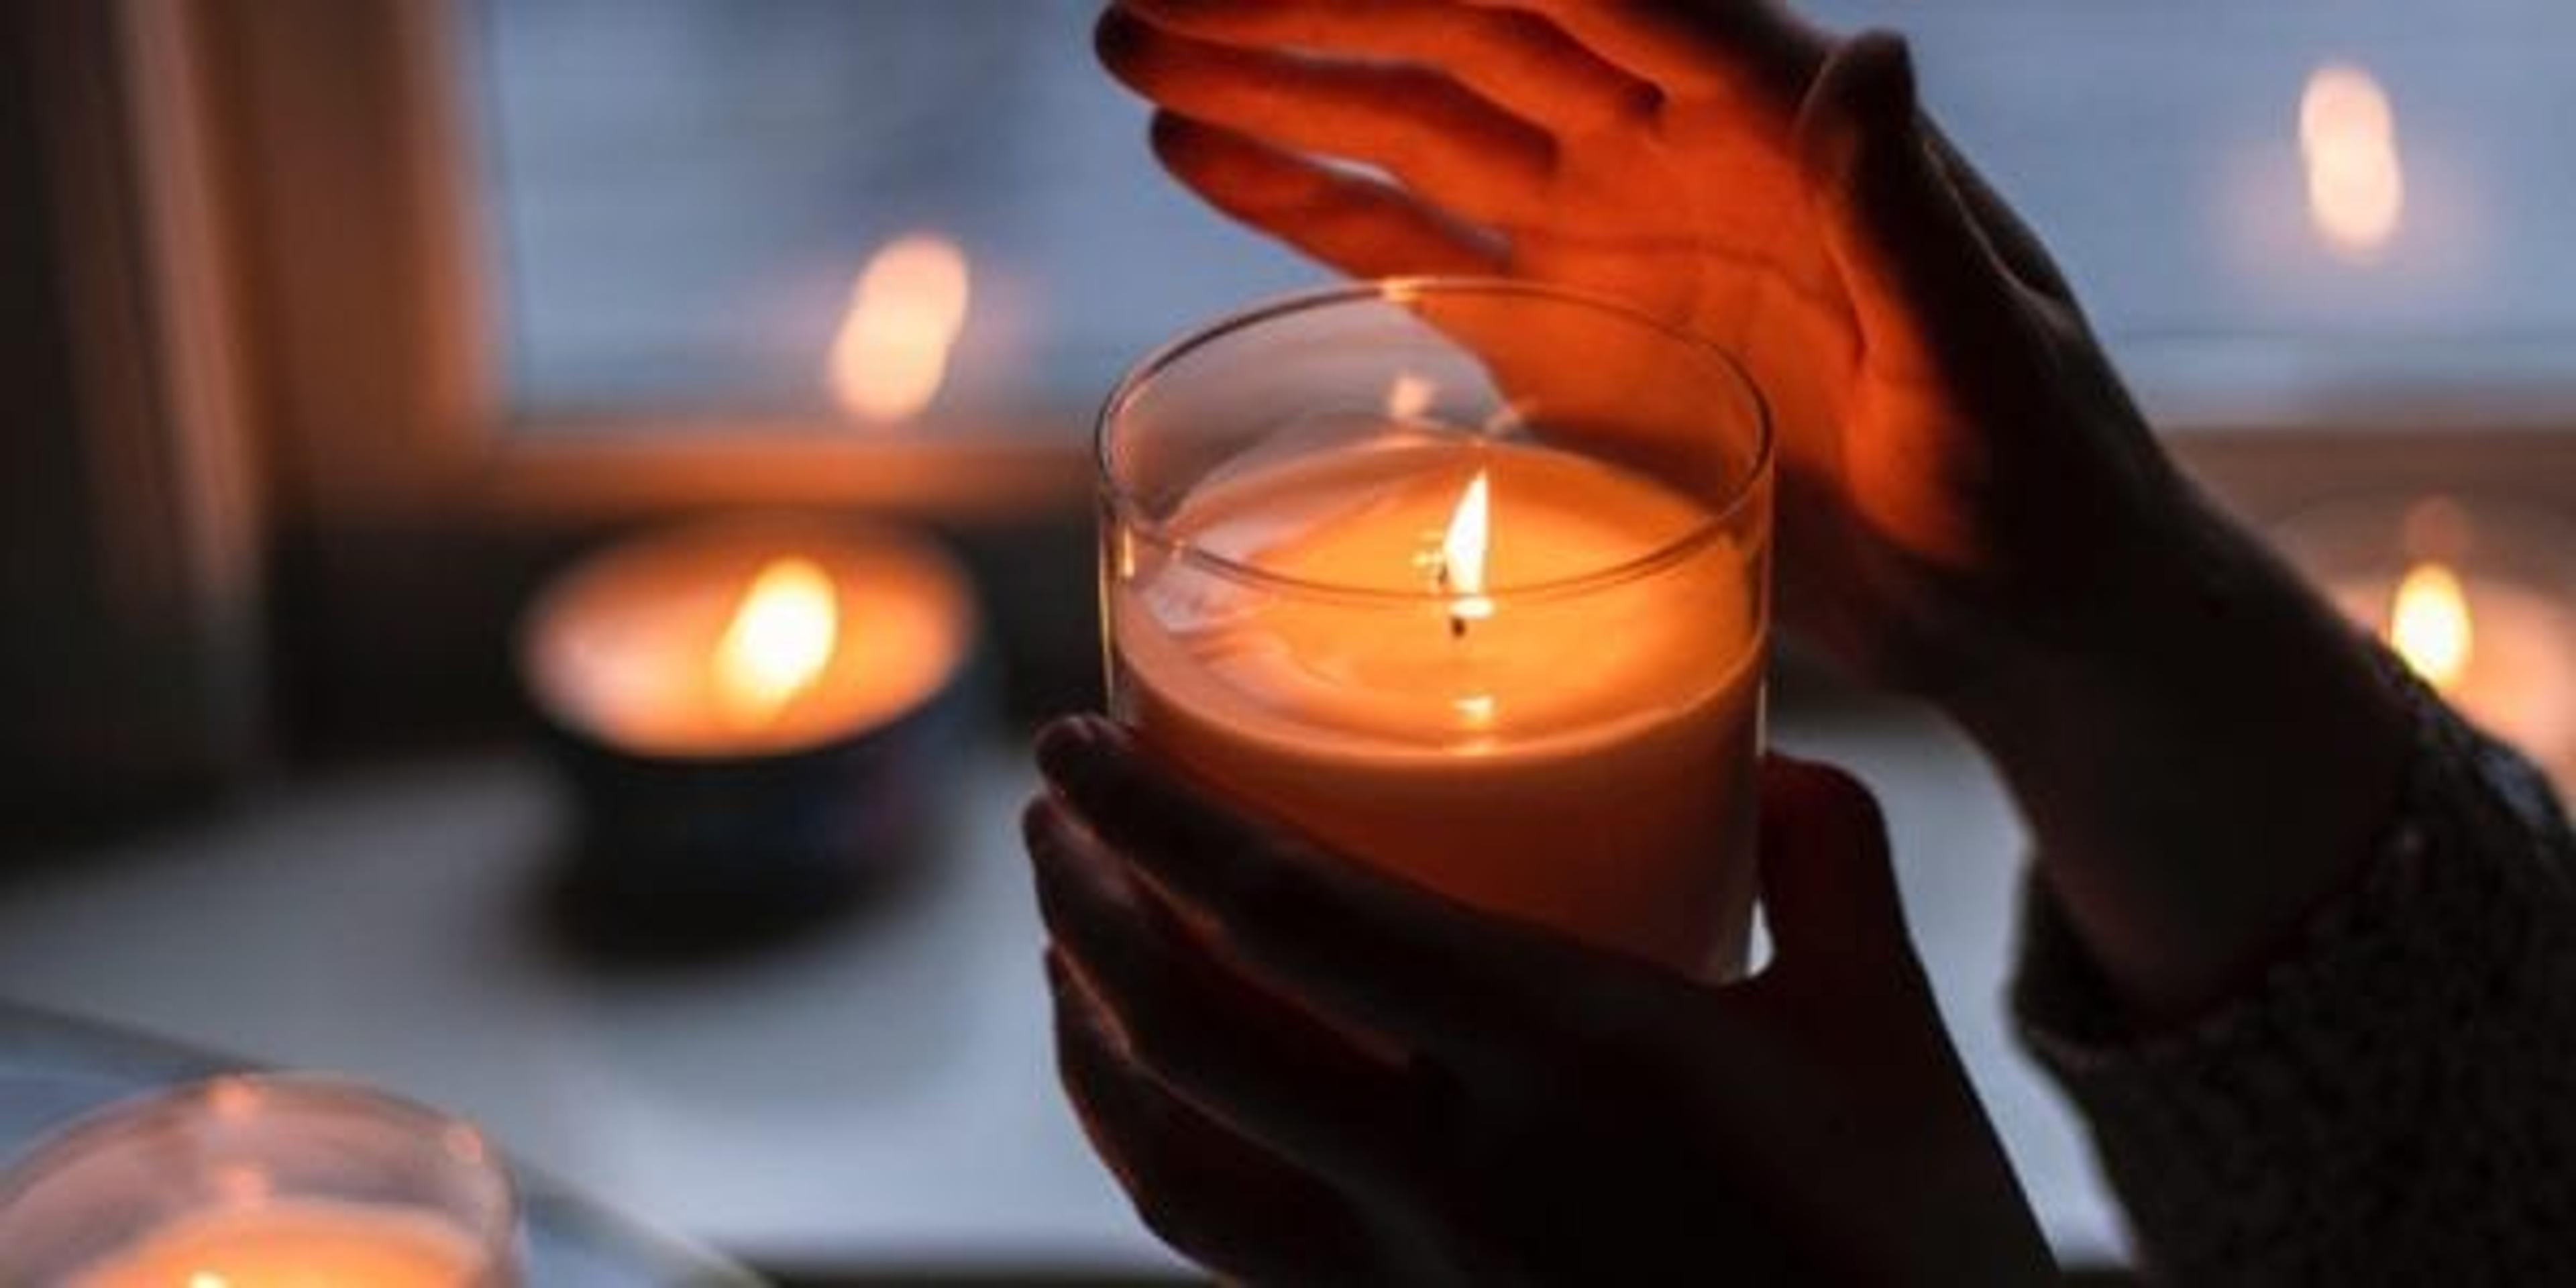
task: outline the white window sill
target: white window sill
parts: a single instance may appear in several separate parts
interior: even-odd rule
[[[939,872],[905,902],[768,957],[685,971],[611,973],[577,964],[538,932],[537,896],[567,819],[542,765],[515,752],[391,764],[297,785],[184,832],[73,857],[0,893],[0,990],[26,1001],[122,1022],[262,1060],[345,1070],[476,1117],[528,1161],[650,1223],[758,1261],[959,1273],[1020,1269],[1134,1273],[1172,1267],[1090,1155],[1054,1083],[1036,918],[1015,831],[1018,805],[1033,783],[1023,755],[997,742],[966,767],[964,820]],[[1786,749],[1851,765],[1879,790],[1896,835],[1909,912],[1954,1035],[2050,1237],[2070,1265],[2118,1258],[2117,1220],[2071,1115],[2010,1042],[2001,1003],[2023,839],[1998,786],[1973,748],[1923,713],[1874,704],[1776,713],[1773,736]]]

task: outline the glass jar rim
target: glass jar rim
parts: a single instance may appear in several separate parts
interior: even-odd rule
[[[1704,507],[1701,519],[1679,535],[1641,554],[1569,576],[1487,587],[1485,595],[1529,599],[1578,594],[1636,580],[1686,560],[1724,536],[1772,470],[1776,433],[1770,406],[1759,385],[1732,352],[1618,298],[1590,290],[1508,277],[1452,276],[1403,276],[1346,283],[1269,297],[1189,331],[1149,352],[1125,373],[1103,401],[1094,426],[1094,465],[1100,487],[1130,532],[1183,561],[1228,579],[1311,598],[1380,603],[1437,603],[1452,597],[1437,589],[1397,590],[1326,583],[1281,573],[1207,549],[1170,532],[1165,521],[1148,515],[1136,493],[1121,480],[1112,458],[1112,426],[1157,377],[1205,347],[1253,327],[1285,317],[1367,302],[1401,305],[1425,295],[1526,297],[1580,308],[1648,330],[1715,363],[1749,406],[1753,424],[1753,451],[1723,497]]]
[[[517,1233],[521,1195],[511,1168],[496,1154],[483,1130],[464,1118],[354,1079],[311,1072],[240,1070],[136,1092],[88,1110],[48,1134],[0,1174],[0,1213],[128,1133],[177,1121],[184,1114],[209,1111],[219,1099],[240,1087],[265,1097],[282,1096],[299,1109],[376,1113],[434,1140],[463,1167],[470,1167],[492,1180],[494,1202],[489,1212],[459,1226],[477,1254],[507,1265]],[[456,1144],[460,1130],[471,1144],[471,1157]]]

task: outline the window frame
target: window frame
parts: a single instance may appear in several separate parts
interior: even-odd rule
[[[290,639],[300,665],[330,671],[329,691],[399,689],[462,648],[494,654],[530,584],[547,566],[617,526],[716,507],[805,506],[926,520],[975,544],[995,531],[982,563],[999,635],[1027,627],[1035,636],[1006,642],[1029,657],[1089,653],[1089,436],[1058,425],[971,425],[933,418],[895,437],[822,421],[640,414],[533,432],[505,406],[486,326],[483,231],[471,213],[479,133],[461,89],[471,0],[118,0],[127,18],[199,93],[160,94],[133,77],[136,122],[197,189],[158,202],[170,244],[226,245],[238,270],[223,344],[205,360],[231,363],[258,443]],[[2576,397],[2429,390],[2392,397],[2380,391],[2293,390],[2260,406],[2150,401],[2169,451],[2221,500],[2259,528],[2323,501],[2367,493],[2495,493],[2576,516]],[[434,559],[453,596],[391,602],[379,588]],[[393,629],[430,631],[402,665],[373,656],[376,641]],[[212,113],[212,129],[187,124],[197,106]]]
[[[463,94],[464,0],[265,0],[215,5],[209,12],[238,121],[240,202],[254,228],[249,258],[264,310],[257,322],[280,476],[298,514],[457,513],[473,521],[562,510],[612,512],[707,504],[858,504],[951,514],[1065,503],[1085,491],[1090,461],[1080,435],[934,421],[890,437],[823,420],[641,414],[535,433],[505,405],[486,325],[483,233],[471,216],[478,132]],[[2184,461],[2220,472],[2218,491],[2296,500],[2302,474],[2322,493],[2376,486],[2503,487],[2520,492],[2576,475],[2576,453],[2553,442],[2576,427],[2576,403],[2449,395],[2411,407],[2403,396],[2337,406],[2330,390],[2250,408],[2203,401],[2168,410],[2162,432]],[[2297,468],[2259,445],[2279,436],[2316,446],[2322,469]],[[2574,481],[2539,500],[2576,503]],[[2391,436],[2424,450],[2379,450]],[[167,9],[153,0],[126,0],[138,11]],[[2510,457],[2504,469],[2474,458]],[[2407,468],[2380,478],[2395,457]]]
[[[280,471],[295,514],[327,526],[359,517],[455,515],[468,524],[566,512],[612,514],[688,506],[771,504],[843,505],[957,516],[1064,505],[1086,490],[1090,467],[1076,436],[1025,425],[932,418],[890,435],[824,419],[644,413],[616,418],[521,416],[508,407],[491,343],[483,232],[473,217],[479,131],[460,87],[470,29],[462,0],[265,0],[221,7],[216,41],[238,120],[241,197],[253,228],[248,253],[265,312],[257,321]]]

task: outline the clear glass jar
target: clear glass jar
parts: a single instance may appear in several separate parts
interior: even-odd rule
[[[1325,291],[1260,307],[1184,338],[1138,366],[1107,402],[1098,433],[1111,709],[1153,750],[1243,806],[1465,901],[1680,967],[1723,975],[1741,970],[1754,890],[1752,843],[1771,526],[1771,432],[1760,393],[1726,353],[1622,305],[1529,282],[1417,279]]]

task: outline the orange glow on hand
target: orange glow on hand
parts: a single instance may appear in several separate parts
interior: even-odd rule
[[[2310,74],[2300,104],[2300,131],[2311,222],[2331,248],[2358,257],[2369,257],[2385,246],[2398,229],[2404,205],[2404,186],[2390,103],[2379,83],[2367,71],[2348,65],[2326,65]]]
[[[892,241],[873,256],[854,286],[851,304],[830,349],[826,377],[840,405],[852,414],[880,423],[903,420],[923,410],[938,392],[969,306],[970,284],[966,257],[952,241],[932,234],[913,234]]]
[[[2447,693],[2464,674],[2473,652],[2474,635],[2469,608],[2459,579],[2449,567],[2437,562],[2426,562],[2409,569],[2394,596],[2386,638],[2408,666],[2436,690]]]
[[[737,726],[754,727],[773,721],[786,704],[818,680],[835,652],[839,631],[838,597],[829,576],[811,560],[784,557],[766,564],[752,581],[718,643],[711,659],[711,678],[720,708]]]

